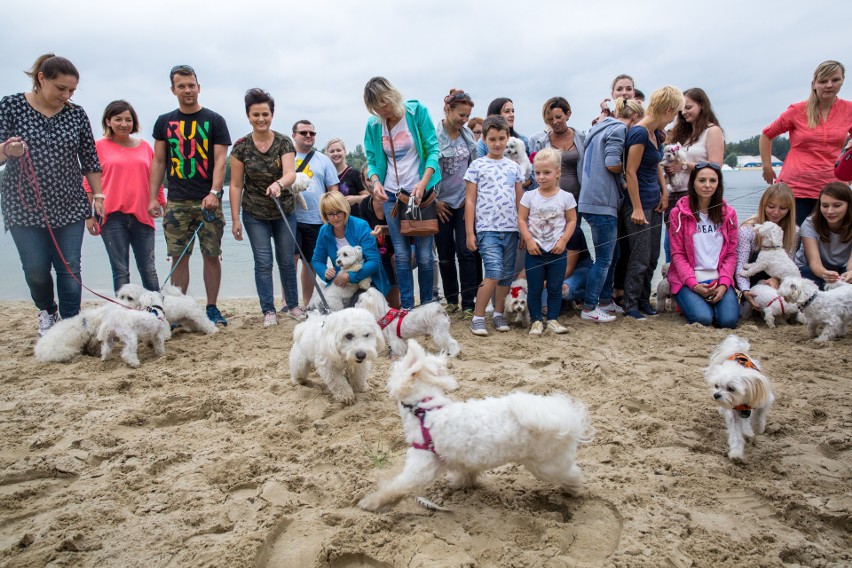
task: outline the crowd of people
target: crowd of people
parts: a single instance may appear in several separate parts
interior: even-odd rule
[[[422,101],[407,100],[386,77],[370,78],[364,89],[364,104],[370,115],[363,138],[367,162],[361,172],[347,164],[345,141],[334,137],[318,152],[316,130],[310,119],[296,121],[289,136],[272,129],[276,101],[258,87],[245,92],[244,104],[251,132],[233,142],[223,117],[200,104],[198,74],[188,65],[174,66],[168,76],[178,107],[158,117],[153,128],[154,147],[136,137],[140,123],[131,103],[112,101],[102,114],[103,138],[95,141],[86,112],[71,102],[80,74],[68,59],[45,53],[31,67],[32,90],[0,99],[0,163],[6,164],[1,190],[4,227],[12,233],[32,299],[39,311],[39,334],[80,310],[82,288],[80,260],[84,231],[101,236],[117,290],[129,281],[131,249],[144,287],[155,290],[161,285],[154,263],[155,220],[160,216],[172,267],[167,279],[185,291],[190,281],[189,259],[197,240],[202,257],[208,319],[222,326],[228,323],[217,307],[222,271],[220,257],[225,225],[222,197],[228,182],[232,234],[237,241],[248,235],[264,327],[276,325],[279,314],[302,321],[316,286],[343,286],[369,278],[393,307],[408,310],[443,296],[448,313],[462,312],[475,336],[489,335],[485,311],[490,302],[494,330],[509,331],[503,307],[512,282],[522,276],[527,282],[532,336],[568,331],[557,319],[566,306],[578,305],[581,321],[609,323],[622,316],[640,321],[658,313],[651,301],[651,283],[664,241],[672,293],[687,322],[731,328],[756,304],[749,289],[758,282],[779,285],[765,274],[746,278],[737,272],[761,250],[755,225],[771,220],[784,230],[783,247],[805,276],[819,283],[852,282],[852,189],[834,175],[834,162],[852,135],[852,103],[838,97],[846,72],[838,61],[825,61],[815,70],[808,99],[792,105],[759,136],[765,189],[756,214],[739,225],[735,209],[725,202],[723,174],[724,133],[705,90],[662,87],[645,99],[628,75],[617,76],[588,133],[569,125],[573,110],[566,97],[552,96],[541,105],[544,129],[528,137],[515,130],[515,104],[509,97],[494,98],[483,117],[474,116],[472,95],[454,88],[443,98],[443,117],[436,123]],[[402,213],[410,204],[435,204],[437,230],[411,237]],[[357,272],[340,271],[334,263],[339,246],[360,246],[366,262]],[[779,175],[771,166],[771,139],[788,132],[792,146]],[[532,165],[531,176],[505,154],[513,138],[521,140]],[[280,312],[275,307],[273,263],[277,263],[283,297]],[[662,162],[665,145],[678,145],[677,159]],[[591,247],[580,230],[583,220],[591,230]],[[229,147],[232,177],[224,179]]]

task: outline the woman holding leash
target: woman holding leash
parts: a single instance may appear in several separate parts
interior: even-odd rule
[[[776,175],[771,164],[771,141],[780,134],[789,133],[790,149],[777,181],[786,183],[792,188],[796,199],[796,224],[800,226],[813,211],[817,203],[820,192],[828,183],[835,181],[834,165],[848,135],[852,133],[852,102],[840,99],[838,95],[845,78],[845,68],[840,62],[830,60],[822,62],[815,70],[808,99],[791,105],[771,124],[764,129],[760,136],[759,145],[764,179],[769,185],[775,181]]]
[[[365,86],[364,99],[367,110],[373,115],[367,122],[364,144],[368,163],[368,174],[374,199],[384,202],[385,217],[396,253],[395,257],[402,309],[411,309],[415,306],[413,272],[410,255],[405,253],[410,249],[409,238],[401,233],[400,219],[405,209],[405,203],[399,203],[400,192],[405,194],[404,200],[411,198],[420,203],[432,196],[428,195],[441,179],[439,161],[440,153],[435,127],[426,107],[416,100],[404,102],[401,94],[385,77],[373,77]],[[434,270],[432,236],[413,237],[418,276],[420,305],[432,301]]]
[[[92,213],[92,204],[83,188],[82,180],[85,175],[93,191],[95,211],[103,215],[103,191],[101,185],[101,169],[89,119],[82,108],[70,102],[79,82],[79,72],[69,60],[49,53],[39,57],[27,74],[32,80],[32,91],[5,96],[0,101],[0,164],[7,163],[0,191],[5,228],[12,233],[32,299],[39,310],[39,336],[43,335],[58,319],[73,317],[80,311],[82,287],[80,278],[81,252],[84,228],[94,235],[99,231]],[[56,273],[57,307],[51,265]]]

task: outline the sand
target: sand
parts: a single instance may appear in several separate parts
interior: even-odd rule
[[[231,325],[213,337],[176,332],[161,359],[141,348],[142,368],[131,370],[118,359],[79,358],[67,364],[40,364],[33,358],[36,312],[30,303],[3,302],[0,339],[0,566],[218,566],[229,567],[606,566],[633,567],[852,566],[850,467],[852,463],[852,336],[822,346],[808,340],[804,326],[783,326],[773,331],[757,320],[739,327],[774,383],[777,401],[769,416],[767,433],[748,446],[744,465],[727,460],[725,428],[700,374],[710,349],[727,335],[725,331],[689,326],[676,315],[604,325],[583,324],[575,315],[563,318],[571,333],[532,339],[519,329],[478,339],[453,315],[453,332],[462,345],[462,355],[450,365],[459,382],[458,398],[499,395],[518,389],[540,394],[563,390],[587,403],[596,431],[595,441],[580,448],[579,463],[586,477],[584,496],[572,499],[513,464],[489,471],[476,489],[453,492],[443,480],[419,494],[453,511],[429,511],[408,498],[381,515],[362,511],[353,504],[403,465],[405,450],[399,414],[384,389],[390,361],[384,357],[374,368],[370,390],[349,407],[332,402],[314,374],[312,387],[292,385],[286,368],[294,321],[282,319],[276,328],[263,329],[256,300],[231,300],[220,303]]]

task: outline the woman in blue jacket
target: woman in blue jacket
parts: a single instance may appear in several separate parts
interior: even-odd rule
[[[373,116],[368,120],[364,142],[371,191],[375,199],[384,202],[384,209],[392,242],[397,253],[395,258],[402,309],[411,309],[415,306],[414,297],[413,270],[410,255],[404,253],[409,250],[409,238],[401,235],[400,222],[403,206],[397,216],[392,215],[400,190],[422,202],[425,196],[440,181],[439,158],[440,154],[435,126],[425,106],[414,100],[403,102],[402,94],[384,77],[374,77],[365,85],[364,98],[367,109]],[[413,237],[418,275],[420,304],[424,304],[432,300],[434,271],[433,258],[433,236]]]
[[[388,278],[383,269],[380,255],[375,239],[367,222],[362,219],[351,216],[351,209],[345,197],[337,190],[321,195],[320,204],[320,214],[324,223],[320,229],[312,260],[312,265],[317,275],[328,285],[334,284],[341,286],[351,283],[355,284],[370,276],[373,286],[386,295],[391,287]],[[347,272],[340,271],[336,264],[338,246],[345,244],[352,246],[361,246],[364,264],[360,270]],[[327,266],[329,258],[332,262],[332,267]]]

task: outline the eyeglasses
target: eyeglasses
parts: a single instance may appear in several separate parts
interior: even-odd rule
[[[451,95],[445,96],[444,99],[445,104],[449,104],[455,101],[459,101],[464,100],[472,103],[472,99],[470,94],[462,91]]]
[[[304,137],[315,137],[317,133],[314,131],[309,131],[304,130],[300,131],[295,132]]]
[[[481,129],[477,129],[472,131],[474,132],[472,133],[481,135],[482,134],[482,130]]]
[[[337,217],[345,215],[346,214],[342,211],[326,211],[325,213],[326,217]]]
[[[721,172],[721,165],[715,162],[702,161],[696,163],[694,169],[696,171],[701,169],[708,168],[708,167],[718,172]]]

